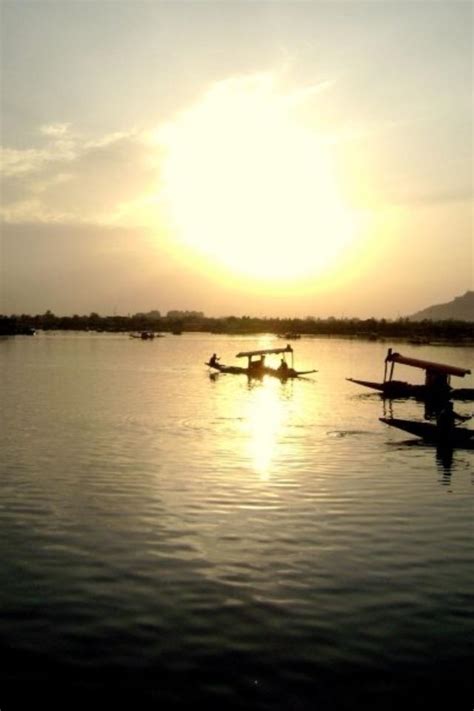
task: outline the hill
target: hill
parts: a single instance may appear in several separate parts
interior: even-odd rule
[[[461,320],[474,322],[474,291],[468,291],[463,295],[455,298],[451,301],[447,303],[431,306],[417,312],[408,318],[413,321],[430,320]]]

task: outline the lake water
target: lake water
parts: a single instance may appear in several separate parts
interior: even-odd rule
[[[473,638],[473,451],[459,450],[446,457],[379,422],[382,415],[423,418],[422,406],[414,401],[383,402],[378,395],[346,381],[347,376],[380,381],[387,346],[424,358],[472,368],[474,349],[314,338],[295,342],[296,367],[319,369],[307,379],[283,383],[271,378],[249,384],[245,376],[210,374],[204,363],[214,351],[230,364],[238,351],[285,345],[274,337],[232,337],[203,334],[170,335],[150,342],[130,339],[127,335],[53,333],[1,339],[0,587],[2,663],[0,695],[1,711],[32,706],[25,700],[33,691],[36,705],[61,708],[83,707],[128,708],[303,709],[400,708],[402,703],[428,709],[435,701],[461,700],[450,707],[471,709]],[[416,381],[420,376],[399,366],[398,375]],[[474,403],[461,403],[455,409],[470,414]],[[471,375],[457,384],[473,387]]]

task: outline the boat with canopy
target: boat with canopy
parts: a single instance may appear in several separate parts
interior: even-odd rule
[[[247,366],[239,366],[225,365],[218,362],[216,358],[212,358],[205,364],[221,373],[240,374],[244,374],[248,376],[257,378],[269,375],[284,380],[291,378],[295,378],[317,372],[315,369],[307,370],[296,370],[294,366],[294,350],[288,343],[284,348],[261,349],[257,350],[240,352],[236,354],[236,358],[247,358]],[[277,368],[266,365],[266,357],[273,355],[282,355],[281,362]],[[289,366],[286,359],[287,355],[291,355],[291,363]]]
[[[348,381],[379,391],[383,397],[395,399],[413,397],[422,400],[444,400],[448,399],[465,400],[474,400],[474,388],[452,388],[450,382],[451,376],[464,377],[472,372],[468,369],[405,356],[389,349],[385,359],[384,376],[383,382],[376,382],[347,378]],[[393,379],[395,364],[400,364],[424,370],[426,375],[424,384],[415,384]]]

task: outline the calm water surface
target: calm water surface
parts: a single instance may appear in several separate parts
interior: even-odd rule
[[[112,707],[165,708],[317,709],[398,708],[405,702],[427,709],[436,700],[458,699],[450,708],[472,708],[473,478],[474,451],[457,450],[449,457],[381,424],[378,416],[423,417],[422,407],[414,401],[383,403],[379,396],[344,380],[348,376],[380,381],[387,346],[418,356],[472,368],[473,349],[422,347],[328,339],[303,339],[295,344],[297,367],[319,369],[308,379],[283,383],[269,378],[249,384],[245,376],[211,375],[203,363],[213,351],[230,363],[238,351],[285,345],[273,337],[243,338],[196,334],[142,342],[123,335],[50,333],[0,340],[2,423],[0,477],[2,656],[1,710],[23,708],[32,689],[37,704],[61,708],[111,702]],[[397,374],[416,381],[417,374],[401,368]],[[474,404],[465,402],[455,409],[470,414]]]

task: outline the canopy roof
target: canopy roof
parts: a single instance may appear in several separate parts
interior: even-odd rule
[[[388,362],[399,363],[418,368],[461,377],[472,372],[468,369],[462,368],[445,364],[437,363],[404,356],[398,353],[392,353],[390,348],[385,360]]]
[[[286,353],[293,353],[293,348],[289,345],[283,348],[279,348],[259,350],[252,351],[246,352],[239,352],[236,356],[237,358],[244,357],[260,356],[264,355]]]

